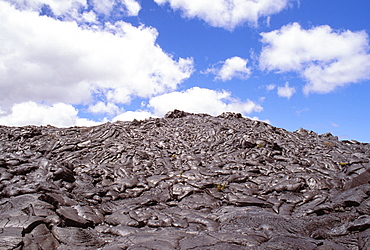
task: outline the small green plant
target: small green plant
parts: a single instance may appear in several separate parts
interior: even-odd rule
[[[341,166],[346,166],[347,164],[348,163],[342,162],[337,163]]]
[[[217,186],[216,186],[219,191],[224,191],[227,186],[227,183],[220,183],[222,184],[217,184]]]

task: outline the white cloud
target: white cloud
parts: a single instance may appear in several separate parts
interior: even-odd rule
[[[92,113],[103,114],[115,114],[119,112],[120,108],[116,105],[112,103],[105,103],[101,101],[100,101],[95,104],[90,106],[88,109],[88,111]]]
[[[112,119],[114,121],[132,121],[133,119],[142,120],[152,117],[163,117],[168,112],[177,109],[195,113],[204,113],[212,115],[218,115],[224,112],[236,112],[244,114],[249,114],[255,112],[260,112],[264,109],[261,106],[250,100],[242,101],[231,97],[231,93],[224,91],[217,91],[204,88],[195,87],[181,92],[173,92],[153,97],[149,101],[145,106],[154,111],[152,112],[146,110],[128,111],[121,114]],[[258,120],[257,116],[250,119]]]
[[[296,91],[294,87],[290,87],[288,82],[287,81],[283,87],[278,87],[278,92],[277,90],[278,96],[282,97],[286,97],[286,98],[290,99],[291,97]]]
[[[308,108],[303,108],[303,109],[295,111],[296,115],[299,116],[303,113],[306,112],[310,111],[310,109]]]
[[[338,60],[324,66],[320,65],[312,65],[306,68],[302,74],[309,82],[304,88],[304,92],[307,94],[312,92],[323,93],[327,93],[332,91],[339,87],[345,86],[354,83],[359,82],[366,79],[370,79],[370,54],[358,54],[350,56],[349,54],[347,58],[336,59]]]
[[[129,16],[137,16],[141,8],[140,4],[137,1],[133,0],[92,0],[93,6],[95,11],[98,13],[106,15],[110,15],[113,10],[117,10],[125,12]]]
[[[181,10],[184,16],[190,18],[200,18],[212,26],[217,27],[221,27],[230,30],[234,29],[235,27],[244,23],[248,23],[252,25],[257,25],[259,17],[266,16],[278,13],[287,7],[289,0],[200,0],[154,0],[157,4],[162,5],[167,3],[175,10]]]
[[[275,89],[276,87],[276,85],[272,84],[270,84],[266,86],[266,90],[269,91],[271,91]]]
[[[224,112],[237,112],[247,114],[254,112],[260,112],[264,109],[259,105],[250,100],[244,101],[244,102],[231,97],[231,93],[224,91],[217,91],[209,89],[196,87],[180,92],[173,92],[154,97],[149,100],[148,106],[154,110],[154,115],[161,116],[172,110],[177,109],[195,113],[205,113],[213,115],[218,115]]]
[[[4,115],[0,116],[0,124],[4,125],[13,126],[36,125],[51,125],[61,127],[66,127],[78,125],[81,126],[90,126],[99,124],[99,123],[78,117],[78,111],[71,105],[66,104],[62,103],[58,103],[51,105],[38,104],[34,102],[25,102],[14,105],[11,110],[11,113]]]
[[[79,23],[91,23],[93,24],[98,22],[97,20],[97,16],[95,12],[94,11],[90,11],[88,12],[84,12],[82,13],[80,18],[78,20]]]
[[[272,16],[268,16],[266,19],[266,26],[269,27],[270,27],[271,17]]]
[[[91,1],[83,0],[19,0],[2,0],[8,2],[15,6],[21,10],[30,10],[34,11],[39,12],[46,6],[51,10],[53,15],[57,16],[62,19],[67,20],[83,20],[82,17],[88,13],[94,12],[98,14],[107,15],[105,16],[111,15],[114,9],[118,10],[118,12],[123,13],[128,16],[137,16],[141,8],[140,4],[135,0],[93,0]],[[90,14],[90,22],[94,22],[93,21]]]
[[[144,120],[151,117],[155,118],[159,117],[147,111],[138,110],[136,111],[128,111],[121,114],[117,116],[112,119],[113,122],[118,121],[131,121],[135,119],[138,120]]]
[[[308,30],[303,30],[298,23],[293,23],[282,27],[281,29],[266,33],[261,33],[262,41],[264,44],[259,60],[261,69],[271,71],[276,70],[279,72],[297,72],[308,82],[304,87],[304,91],[307,95],[312,92],[321,93],[327,93],[332,91],[338,87],[361,81],[370,78],[370,61],[368,36],[365,31],[354,32],[350,31],[335,31],[326,25],[322,26],[314,27]]]
[[[107,0],[92,0],[93,6],[95,11],[98,13],[106,15],[109,15],[112,10],[113,10],[114,2],[115,1]]]
[[[0,46],[1,50],[0,65],[0,105],[5,111],[15,104],[29,101],[51,103],[63,102],[73,104],[84,104],[93,103],[92,93],[98,92],[104,95],[107,103],[126,103],[136,96],[145,98],[175,90],[179,84],[190,76],[193,70],[193,60],[180,58],[176,61],[156,44],[157,32],[154,28],[144,27],[136,27],[124,22],[118,22],[114,24],[106,24],[106,28],[92,30],[80,28],[75,22],[64,22],[40,15],[35,12],[17,10],[6,2],[0,1]]]
[[[146,107],[154,112],[147,110],[125,111],[115,116],[111,121],[132,121],[133,119],[142,120],[152,117],[162,117],[169,111],[177,109],[195,113],[205,113],[213,115],[218,115],[224,112],[238,112],[244,115],[256,112],[260,112],[264,109],[260,105],[250,100],[242,101],[231,97],[230,93],[226,91],[217,91],[209,89],[196,87],[180,92],[174,92],[152,97]],[[105,117],[101,122],[97,122],[84,118],[78,117],[78,110],[69,104],[61,103],[57,103],[50,105],[29,101],[16,104],[7,112],[3,111],[0,106],[0,124],[10,126],[39,125],[51,125],[59,127],[82,126],[93,126],[110,121]],[[94,105],[89,107],[89,111],[93,113],[105,113],[110,115],[118,113],[123,110],[111,103],[98,102]],[[257,116],[250,119],[258,120]]]
[[[47,5],[52,10],[55,15],[63,15],[69,12],[74,11],[74,9],[87,7],[87,1],[85,0],[62,0],[64,1],[56,0],[3,0],[3,1],[11,3],[19,9],[23,10],[27,10],[40,11],[43,6]]]
[[[140,4],[137,1],[133,0],[123,0],[123,2],[125,5],[127,9],[128,15],[133,16],[137,16],[141,8]]]
[[[235,56],[236,57],[229,58],[224,62],[219,62],[223,64],[221,68],[219,69],[214,68],[208,69],[207,69],[206,73],[210,72],[216,74],[216,79],[218,79],[224,81],[228,81],[235,77],[236,78],[242,79],[246,79],[250,77],[251,73],[251,68],[247,67],[248,60]]]

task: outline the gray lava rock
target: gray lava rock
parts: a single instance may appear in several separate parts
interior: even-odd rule
[[[152,118],[142,121],[108,123],[92,127],[57,128],[50,126],[0,127],[0,249],[243,249],[370,249],[370,145],[351,140],[341,141],[330,133],[322,135],[303,129],[292,132],[271,126],[263,122],[243,118],[241,114],[225,113],[217,117],[175,110],[166,114],[164,118]]]

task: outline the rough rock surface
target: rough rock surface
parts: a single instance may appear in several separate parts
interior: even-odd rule
[[[242,118],[240,114],[225,113],[217,117],[201,114],[191,114],[176,110],[167,114],[164,118],[141,121],[109,123],[93,127],[56,128],[51,126],[0,127],[0,249],[162,249],[326,249],[370,249],[370,145],[353,141],[340,141],[330,134],[320,135],[303,129],[293,132],[271,126],[265,123]]]

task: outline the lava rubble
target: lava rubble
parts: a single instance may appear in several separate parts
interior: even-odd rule
[[[302,129],[292,132],[258,121],[248,119],[234,113],[224,113],[216,117],[204,114],[193,114],[175,110],[166,114],[164,118],[152,118],[142,121],[108,123],[92,127],[57,128],[50,126],[0,127],[0,249],[100,249],[104,250],[127,249],[220,249],[285,249],[370,249],[370,144],[353,141],[340,141],[330,133],[321,135]]]

